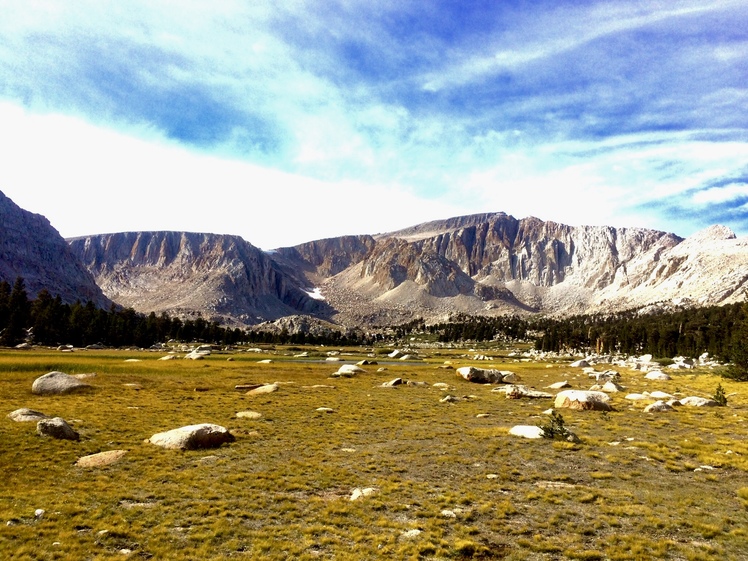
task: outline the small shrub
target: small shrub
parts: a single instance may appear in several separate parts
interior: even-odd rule
[[[724,390],[720,383],[717,387],[713,396],[713,400],[720,406],[727,406],[727,398],[725,394]]]
[[[548,423],[538,425],[543,432],[543,437],[550,439],[566,439],[573,434],[566,428],[564,419],[560,414],[555,411],[553,411],[549,417]]]

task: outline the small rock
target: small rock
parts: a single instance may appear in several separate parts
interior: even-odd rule
[[[45,512],[45,510],[43,509],[36,509],[34,513],[34,515],[36,519],[40,519],[44,516]]]
[[[326,413],[332,413],[335,411],[331,408],[327,407],[320,407],[316,409],[317,412]]]
[[[445,509],[440,512],[442,517],[449,518],[455,518],[457,517],[456,513],[452,510]]]
[[[112,464],[117,462],[128,453],[126,450],[110,450],[82,457],[77,460],[76,465],[80,467],[100,467]]]
[[[405,532],[401,533],[401,537],[408,539],[414,538],[418,536],[422,533],[422,531],[418,529],[412,529]]]
[[[357,488],[353,490],[350,497],[350,501],[355,501],[362,498],[368,497],[376,493],[376,488],[368,487],[370,488]]]
[[[518,436],[531,439],[538,439],[544,437],[544,432],[542,428],[537,426],[531,425],[520,425],[512,427],[509,431],[509,435]]]
[[[236,417],[240,418],[244,418],[252,420],[256,420],[261,418],[262,414],[258,412],[250,411],[242,411],[236,413]]]
[[[14,411],[8,414],[8,417],[12,420],[16,422],[38,422],[39,420],[49,418],[46,414],[30,409],[26,408],[22,408]]]
[[[251,396],[256,395],[260,395],[272,393],[278,391],[279,387],[277,384],[273,383],[274,384],[266,384],[258,387],[247,392],[245,395]]]
[[[80,439],[79,434],[63,419],[59,417],[38,420],[37,426],[37,433],[42,436],[47,436],[58,439],[77,441]]]

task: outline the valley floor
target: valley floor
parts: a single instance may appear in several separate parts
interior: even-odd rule
[[[473,365],[515,371],[523,384],[541,389],[564,379],[584,390],[594,382],[567,362],[521,362],[496,349],[483,351],[494,360],[475,362],[465,350],[423,351],[420,361],[402,362],[362,349],[342,349],[345,362],[377,361],[353,377],[330,377],[341,363],[325,362],[327,349],[307,348],[308,357],[295,357],[302,349],[278,349],[255,353],[214,353],[203,360],[157,361],[164,353],[107,350],[64,353],[48,350],[0,351],[0,401],[7,412],[26,407],[66,419],[82,436],[77,442],[37,436],[35,423],[0,421],[0,466],[4,475],[0,497],[0,558],[17,560],[90,559],[460,559],[748,559],[748,385],[731,382],[708,370],[673,373],[671,381],[646,381],[642,372],[618,368],[627,391],[612,395],[613,412],[559,410],[567,426],[580,437],[580,443],[509,436],[511,426],[545,424],[552,399],[508,399],[489,385],[470,384],[445,366]],[[155,433],[204,421],[227,427],[237,440],[213,450],[181,451],[162,449],[146,441]],[[670,413],[644,414],[644,404],[624,399],[625,393],[661,390],[677,396],[712,396],[720,382],[728,396],[727,407],[681,407]],[[42,397],[31,394],[32,381],[53,369],[73,374],[96,373],[86,380],[93,388],[82,393]],[[97,469],[76,466],[79,457],[114,449],[127,450],[120,461]],[[235,386],[278,382],[278,392],[251,397]],[[380,387],[396,377],[422,384]],[[237,417],[243,411],[259,412],[259,418]],[[367,490],[361,498],[350,500],[356,490]],[[441,402],[447,394],[458,400]]]

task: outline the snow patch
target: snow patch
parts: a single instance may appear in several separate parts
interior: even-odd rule
[[[325,298],[322,294],[320,288],[314,288],[310,291],[309,290],[305,291],[307,295],[313,299],[318,300],[325,300]]]

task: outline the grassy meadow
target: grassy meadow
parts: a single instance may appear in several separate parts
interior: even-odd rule
[[[310,358],[293,358],[299,351],[280,348],[262,353],[215,353],[204,360],[158,361],[164,353],[129,351],[0,351],[0,401],[5,412],[0,423],[0,559],[27,560],[173,559],[399,559],[671,559],[676,560],[748,559],[748,385],[732,382],[709,370],[675,371],[670,382],[645,381],[643,373],[619,368],[625,392],[613,395],[614,412],[559,410],[568,426],[582,441],[531,440],[508,435],[511,426],[544,424],[553,400],[508,399],[488,386],[467,383],[442,365],[493,367],[517,372],[523,384],[539,389],[566,379],[578,390],[595,383],[568,362],[520,362],[496,350],[487,351],[495,360],[473,362],[465,350],[427,350],[418,364],[393,361],[381,352],[372,360],[364,349],[345,349],[345,361],[378,360],[353,378],[330,378],[340,364],[323,362],[327,349],[309,348]],[[146,442],[155,433],[203,421],[225,426],[237,441],[214,450],[170,451]],[[643,414],[644,402],[626,401],[625,393],[660,390],[679,396],[712,396],[720,382],[728,397],[727,407],[682,407],[669,413]],[[66,419],[82,436],[78,443],[37,436],[35,423],[13,422],[4,415],[23,406]],[[92,373],[90,390],[76,394],[42,397],[31,394],[32,381],[53,369],[72,374]],[[95,469],[75,466],[82,456],[115,449],[128,450],[119,462]],[[279,382],[279,392],[254,397],[235,389],[236,385]],[[426,385],[379,387],[396,376]],[[373,489],[370,495],[351,501],[353,489]],[[241,410],[261,413],[258,419],[236,417]],[[448,394],[461,399],[453,404],[439,401]]]

